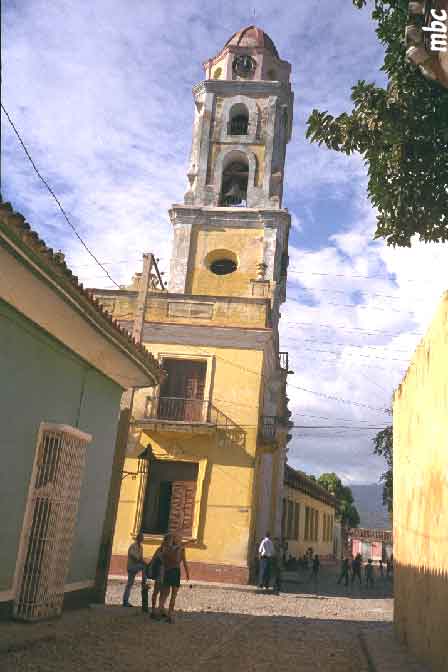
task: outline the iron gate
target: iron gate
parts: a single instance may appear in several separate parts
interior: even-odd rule
[[[35,459],[24,520],[18,563],[14,616],[19,619],[32,621],[59,615],[62,609],[65,582],[69,567],[69,563],[74,534],[87,446],[91,440],[91,436],[69,426],[41,423]]]

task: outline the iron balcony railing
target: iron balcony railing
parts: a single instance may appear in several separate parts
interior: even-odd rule
[[[277,425],[277,416],[262,416],[261,421],[261,436],[264,441],[274,441],[276,437]]]
[[[279,351],[279,356],[280,368],[285,371],[289,371],[289,363],[288,352],[284,351]]]
[[[176,397],[148,397],[145,412],[145,418],[150,419],[165,420],[177,422],[190,422],[209,423],[211,420],[211,405],[209,400],[196,399]]]
[[[248,121],[240,119],[234,119],[229,122],[227,129],[228,135],[247,135],[248,129]]]

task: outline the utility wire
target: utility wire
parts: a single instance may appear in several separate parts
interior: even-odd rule
[[[353,278],[358,279],[379,279],[386,280],[390,282],[394,280],[391,276],[396,274],[395,272],[390,273],[390,275],[390,276],[377,275],[342,274],[332,273],[317,272],[305,271],[298,271],[292,270],[288,268],[287,274],[300,275],[308,275],[328,277],[335,277],[351,279]],[[426,280],[405,278],[403,280],[407,282],[431,282],[430,278]]]
[[[43,183],[57,204],[66,221],[82,245],[95,262],[116,287],[120,288],[120,286],[111,276],[105,267],[101,263],[87,245],[69,219],[61,203],[51,187],[41,174],[31,156],[10,116],[2,102],[1,107],[21,145],[34,170],[39,178]]]
[[[342,331],[358,331],[363,332],[367,335],[382,335],[392,337],[398,337],[403,335],[403,333],[398,333],[386,332],[381,330],[365,329],[358,327],[348,327],[344,325],[333,325],[328,323],[310,322],[303,322],[301,321],[291,322],[284,318],[280,325],[285,324],[289,326],[293,325],[296,326],[301,326],[304,328],[313,328],[317,326],[321,327],[325,329],[330,329]],[[406,336],[410,335],[415,336],[423,336],[423,332],[405,332]]]

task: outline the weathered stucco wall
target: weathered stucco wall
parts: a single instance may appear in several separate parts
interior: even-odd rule
[[[428,663],[435,672],[447,671],[448,575],[448,293],[446,293],[427,333],[418,347],[405,377],[394,396],[394,516],[395,602],[395,622],[398,635],[420,659]]]
[[[74,546],[67,583],[90,581],[94,579],[111,469],[121,388],[102,375],[5,303],[0,300],[0,410],[2,467],[0,471],[0,502],[2,537],[0,548],[0,601],[13,599],[12,590],[17,554],[30,478],[35,455],[37,435],[40,423],[44,421],[71,425],[93,435],[93,440],[87,450],[87,461],[83,481]]]

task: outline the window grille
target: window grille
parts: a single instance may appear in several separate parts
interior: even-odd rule
[[[18,619],[32,621],[59,615],[62,610],[65,583],[68,571],[77,515],[87,445],[91,440],[91,436],[69,426],[41,423],[22,532],[17,571],[17,589],[14,607],[14,616]]]

